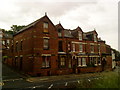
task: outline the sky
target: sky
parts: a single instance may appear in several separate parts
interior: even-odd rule
[[[85,32],[91,31],[95,29],[97,31],[98,35],[98,37],[101,37],[101,39],[107,41],[105,42],[113,48],[118,50],[118,0],[1,0],[0,7],[0,28],[8,30],[10,30],[12,25],[27,25],[40,18],[44,16],[46,11],[48,16],[53,23],[55,25],[59,23],[60,22],[66,30],[67,29],[74,29],[80,26],[84,33]]]

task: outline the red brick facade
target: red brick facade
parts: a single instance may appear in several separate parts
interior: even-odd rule
[[[13,55],[14,55],[13,59],[10,61],[12,62],[11,66],[13,66],[22,71],[28,74],[36,76],[53,75],[57,75],[75,73],[97,72],[99,72],[103,70],[107,70],[107,69],[111,70],[112,66],[112,59],[111,55],[110,46],[106,45],[104,41],[98,39],[98,35],[96,31],[85,32],[84,33],[80,27],[78,27],[73,30],[68,30],[63,28],[63,27],[59,22],[59,24],[55,26],[48,17],[46,14],[45,16],[34,22],[30,24],[14,35],[14,51]]]

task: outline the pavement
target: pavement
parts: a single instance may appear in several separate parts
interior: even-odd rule
[[[103,76],[106,72],[105,70],[104,72],[92,73],[76,74],[63,75],[57,76],[50,76],[36,77],[32,77],[25,79],[29,82],[44,82],[48,81],[48,82],[62,80],[71,80],[72,78],[76,79],[80,79],[91,78],[99,77]],[[111,72],[113,71],[108,71]]]

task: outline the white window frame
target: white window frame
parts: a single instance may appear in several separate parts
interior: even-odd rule
[[[60,66],[65,66],[65,57],[60,57]]]
[[[86,58],[82,58],[82,66],[87,66],[86,63]]]
[[[45,49],[49,49],[49,39],[48,38],[44,38],[43,41],[43,48]],[[47,43],[46,41],[47,39]]]
[[[73,48],[73,52],[75,52],[75,44],[74,43],[72,44]]]
[[[5,45],[5,41],[3,39],[2,44]]]
[[[81,64],[81,59],[83,58],[78,58],[78,67],[79,67],[83,66]]]
[[[97,42],[97,37],[95,33],[94,36],[94,42]]]
[[[83,45],[81,44],[79,44],[79,52],[83,52]]]
[[[100,63],[98,63],[98,65],[102,65],[101,64],[101,60],[99,56],[98,61],[100,61]]]
[[[46,22],[43,23],[43,28],[49,29],[48,28],[48,23]]]
[[[82,32],[78,31],[78,34],[79,40],[82,40]]]
[[[94,60],[94,65],[97,66],[98,64],[98,58],[95,57]]]
[[[9,46],[10,41],[11,40],[7,39],[7,43]]]
[[[42,68],[46,68],[50,67],[50,57],[48,56],[44,56],[42,57],[46,59],[43,61],[42,62]],[[48,60],[48,58],[49,58],[49,59]]]
[[[91,53],[94,53],[94,45],[90,45],[90,47]]]

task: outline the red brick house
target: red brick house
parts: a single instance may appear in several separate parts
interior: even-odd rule
[[[46,15],[41,18],[30,24],[15,34],[13,39],[14,43],[13,53],[14,57],[11,62],[13,63],[11,65],[20,70],[28,74],[36,76],[53,75],[57,75],[75,73],[95,72],[100,72],[98,71],[106,70],[106,68],[111,68],[111,59],[112,61],[111,55],[109,51],[110,47],[105,44],[105,41],[98,39],[98,35],[96,31],[95,30],[88,32],[83,32],[83,30],[79,27],[73,30],[68,29],[64,29],[64,28],[60,23],[56,25],[54,25],[47,15]],[[105,62],[105,66],[102,67],[103,58],[107,64]],[[110,66],[105,68],[106,64],[108,66]]]
[[[9,64],[9,65],[13,64],[11,63],[13,56],[13,54],[11,50],[12,50],[11,47],[12,45],[13,47],[13,35],[7,33],[3,30],[0,30],[0,33],[1,37],[0,35],[2,43],[1,44],[0,48],[1,48],[2,62],[5,63]]]

